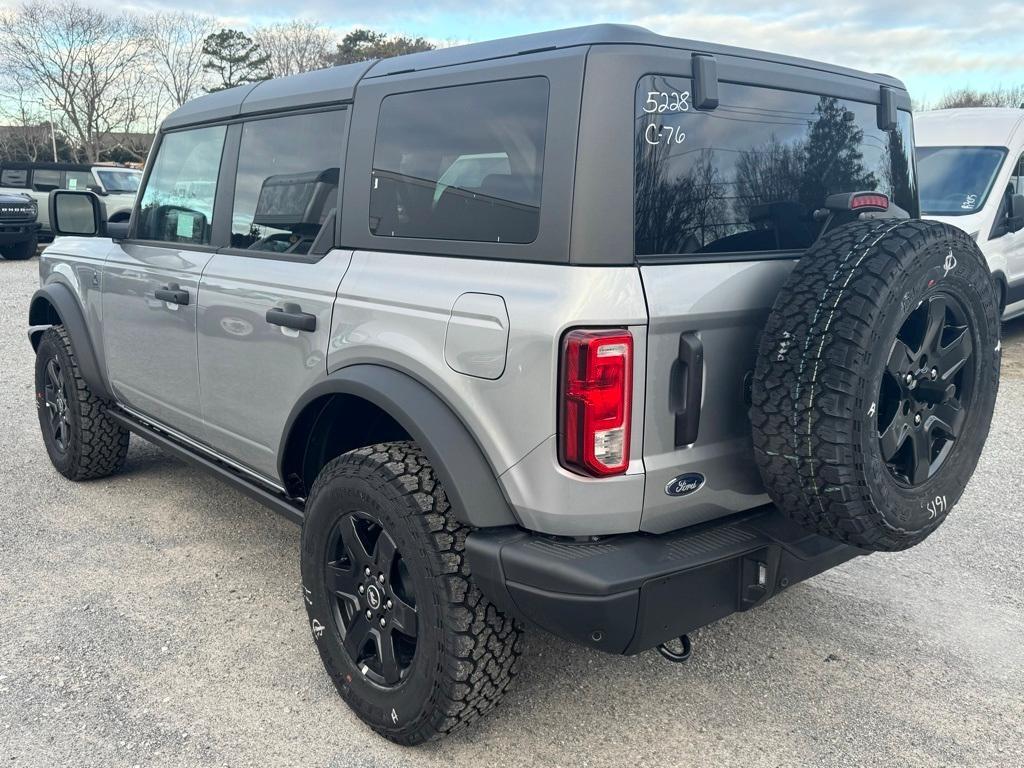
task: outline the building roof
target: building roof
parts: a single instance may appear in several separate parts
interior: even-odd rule
[[[1008,146],[1016,131],[1024,130],[1024,109],[1016,108],[961,108],[937,110],[915,113],[914,117],[915,133],[916,146]]]
[[[247,85],[202,96],[187,103],[171,114],[162,125],[167,128],[307,104],[327,103],[351,100],[361,79],[487,61],[542,51],[599,45],[643,45],[747,58],[805,67],[823,72],[864,79],[903,89],[903,83],[886,75],[872,74],[810,60],[734,47],[663,36],[639,26],[614,24],[597,24],[414,53],[387,59],[356,63]]]

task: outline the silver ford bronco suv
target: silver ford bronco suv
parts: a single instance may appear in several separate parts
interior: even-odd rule
[[[59,239],[41,256],[41,284],[29,311],[40,427],[54,467],[73,481],[104,477],[123,466],[132,432],[222,479],[302,525],[301,582],[313,642],[342,697],[374,731],[411,745],[451,732],[492,709],[517,673],[523,627],[539,628],[584,646],[622,655],[657,647],[670,661],[690,655],[689,633],[860,554],[911,548],[938,528],[963,493],[987,437],[999,376],[999,328],[992,279],[973,240],[952,226],[919,221],[910,98],[895,79],[782,56],[669,38],[631,26],[596,26],[414,54],[247,85],[195,99],[167,117],[154,144],[130,223],[107,223],[102,199],[87,191],[54,191],[49,212]]]

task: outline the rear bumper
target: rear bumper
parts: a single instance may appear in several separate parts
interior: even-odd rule
[[[635,654],[739,611],[758,606],[783,589],[866,552],[803,531],[771,506],[664,535],[628,534],[587,543],[558,540],[513,528],[483,529],[470,534],[465,547],[474,580],[487,597],[506,612],[565,639],[613,653]]]

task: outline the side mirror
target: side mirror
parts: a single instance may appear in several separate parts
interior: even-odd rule
[[[54,234],[60,236],[78,236],[82,237],[101,236],[105,235],[106,214],[105,207],[97,195],[90,191],[54,190],[49,194],[49,214],[50,226]]]
[[[1011,198],[1009,216],[1007,222],[1007,231],[1012,232],[1017,232],[1024,228],[1024,194],[1014,194]]]

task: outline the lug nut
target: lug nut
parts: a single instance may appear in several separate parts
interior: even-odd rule
[[[379,623],[382,628],[385,627],[386,623],[385,619],[383,618],[382,617],[379,621]]]
[[[384,584],[385,580],[385,576],[381,573],[379,574],[378,575],[378,581],[380,584]]]
[[[371,569],[368,567],[367,566],[364,570],[364,572],[365,576],[369,577],[371,574]]]
[[[367,610],[366,613],[366,617],[368,620],[372,619],[372,612],[369,610]]]
[[[358,587],[358,591],[361,595],[365,593],[365,588],[361,583]]]
[[[938,372],[936,368],[932,368],[930,372],[930,376],[931,380],[936,380],[938,377]]]
[[[913,382],[913,378],[912,374],[908,373],[907,373],[905,377],[905,383],[909,385]]]
[[[393,608],[393,604],[392,600],[388,599],[386,603],[386,608],[389,610]]]
[[[914,422],[915,425],[920,425],[922,420],[922,417],[920,413],[919,413],[915,415]]]

